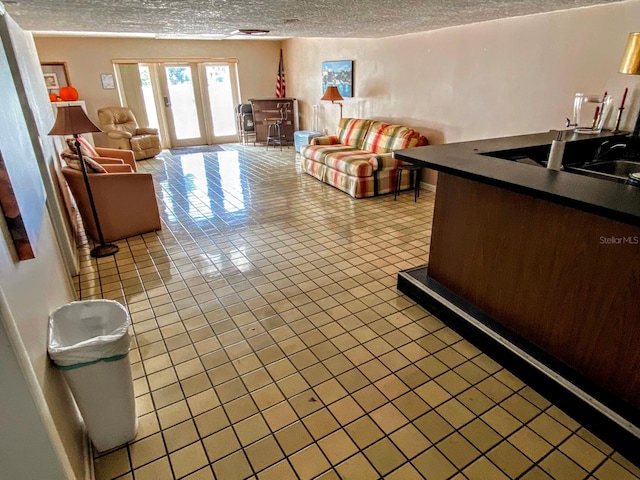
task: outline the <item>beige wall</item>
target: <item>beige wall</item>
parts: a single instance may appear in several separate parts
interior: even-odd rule
[[[617,73],[628,33],[639,29],[640,1],[636,0],[602,6],[474,24],[435,31],[383,39],[292,39],[284,42],[288,94],[299,98],[303,129],[311,127],[311,104],[321,104],[319,126],[334,131],[339,115],[339,107],[321,101],[321,62],[329,60],[354,60],[354,97],[344,101],[344,116],[381,119],[415,127],[428,136],[432,144],[537,132],[564,127],[565,118],[572,115],[573,96],[576,92],[601,93],[608,89],[617,108],[624,87],[629,85],[630,91],[624,117],[624,125],[630,128],[640,105],[640,76],[627,76]]]
[[[321,101],[321,63],[326,60],[354,60],[354,97],[344,101],[344,115],[381,119],[413,126],[428,136],[432,144],[544,131],[564,127],[565,118],[572,115],[573,95],[579,91],[598,93],[608,89],[617,108],[624,86],[631,87],[622,124],[629,129],[640,105],[640,77],[618,74],[617,70],[628,32],[638,30],[636,19],[640,17],[640,0],[633,0],[608,5],[500,20],[382,39],[291,39],[283,42],[288,96],[299,98],[302,130],[312,126],[312,104],[319,104],[319,127],[334,131],[339,115],[339,106]],[[72,83],[86,102],[90,115],[97,121],[95,111],[101,106],[120,103],[116,90],[102,90],[99,74],[113,71],[111,60],[204,57],[237,57],[242,100],[273,95],[280,41],[224,41],[35,37],[41,61],[66,61]]]
[[[245,101],[250,98],[269,97],[274,95],[276,73],[281,45],[280,41],[260,41],[252,40],[230,41],[208,40],[172,40],[105,38],[47,37],[36,37],[35,42],[41,62],[66,62],[71,83],[79,92],[81,101],[85,99],[89,115],[99,126],[96,112],[99,107],[121,104],[116,90],[103,90],[100,75],[104,73],[115,73],[112,64],[113,60],[137,59],[141,60],[201,58],[235,58],[238,62],[238,68],[241,100]],[[94,136],[97,144],[103,144],[100,134]]]

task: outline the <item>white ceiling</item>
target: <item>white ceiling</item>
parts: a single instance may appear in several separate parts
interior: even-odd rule
[[[7,12],[23,29],[38,32],[67,32],[149,36],[193,36],[229,38],[233,31],[244,28],[268,29],[270,38],[309,37],[371,38],[392,36],[490,20],[615,2],[619,0],[369,0],[159,0],[3,0]]]

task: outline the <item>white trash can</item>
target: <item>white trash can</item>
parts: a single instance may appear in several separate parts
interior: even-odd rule
[[[50,314],[48,352],[56,367],[62,371],[82,416],[90,438],[96,449],[101,452],[123,444],[134,438],[137,431],[137,420],[130,362],[128,355],[130,344],[129,328],[130,318],[127,311],[120,303],[110,300],[73,301]]]

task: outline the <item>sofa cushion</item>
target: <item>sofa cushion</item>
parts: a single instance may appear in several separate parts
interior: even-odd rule
[[[367,177],[373,175],[373,168],[371,160],[372,155],[371,152],[360,150],[351,150],[347,151],[340,151],[328,153],[324,158],[324,163],[327,167],[354,177]]]
[[[383,154],[371,154],[369,162],[370,162],[374,171],[389,170],[395,170],[402,162],[394,158],[391,153],[387,153]]]
[[[330,136],[321,136],[313,138],[310,143],[312,145],[336,145],[340,143],[337,136],[333,135],[328,135]]]
[[[382,122],[374,122],[368,132],[363,142],[363,149],[376,153],[387,153],[395,150],[414,147],[425,143],[421,143],[427,140],[413,129],[404,126],[383,124]]]
[[[351,146],[361,149],[362,148],[363,141],[372,122],[372,120],[352,118],[342,118],[339,123],[337,130],[337,134],[339,142],[344,145]]]
[[[354,147],[347,146],[340,144],[333,145],[306,145],[301,147],[301,156],[305,157],[317,162],[324,164],[325,162],[325,157],[329,154],[337,152],[354,152],[358,150]]]

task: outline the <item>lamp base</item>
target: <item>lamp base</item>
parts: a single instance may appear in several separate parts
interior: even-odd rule
[[[94,247],[90,252],[90,255],[95,258],[99,258],[108,256],[113,255],[119,251],[119,246],[112,244],[105,244]]]

